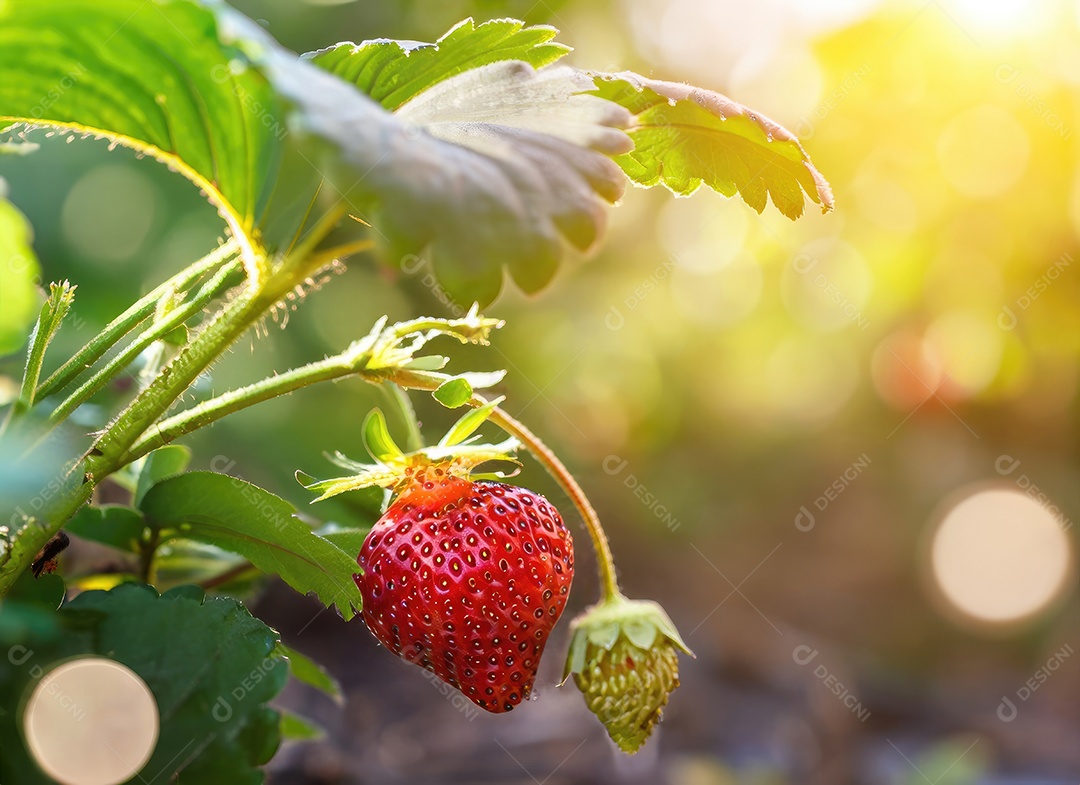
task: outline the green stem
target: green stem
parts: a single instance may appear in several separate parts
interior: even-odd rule
[[[125,464],[128,451],[208,367],[276,303],[315,272],[319,260],[312,261],[313,251],[348,211],[347,205],[340,204],[322,216],[306,236],[294,246],[279,267],[262,280],[249,279],[248,286],[233,300],[163,368],[161,372],[116,419],[95,443],[85,461],[96,482]]]
[[[38,551],[92,495],[93,489],[102,479],[123,466],[129,449],[175,402],[206,369],[287,293],[326,263],[320,258],[312,259],[314,249],[348,212],[347,205],[340,204],[325,214],[305,237],[294,246],[278,268],[264,275],[265,259],[253,257],[251,246],[246,247],[245,262],[250,262],[251,276],[243,290],[214,316],[199,333],[192,338],[116,418],[98,438],[90,450],[68,475],[78,473],[81,481],[72,492],[58,495],[40,522],[32,521],[20,531],[8,552],[0,557],[0,598],[4,595],[17,578],[29,565]]]
[[[139,575],[141,580],[146,583],[153,583],[154,571],[154,560],[157,549],[160,543],[160,532],[154,528],[149,539],[140,544],[139,563]]]
[[[91,481],[84,481],[72,489],[55,496],[49,505],[39,512],[41,518],[28,518],[23,528],[13,534],[10,550],[0,558],[0,599],[4,596],[18,577],[30,565],[37,554],[68,519],[72,516],[91,498],[94,486]]]
[[[11,423],[26,415],[34,405],[38,382],[47,348],[71,308],[75,287],[65,281],[59,284],[50,284],[50,293],[40,310],[38,318],[30,337],[30,343],[19,395],[0,428],[0,436]]]
[[[154,311],[162,296],[169,291],[182,292],[205,273],[226,261],[237,253],[237,243],[231,239],[217,249],[154,289],[136,302],[106,326],[103,331],[56,370],[40,385],[35,396],[38,401],[64,388],[95,362]]]
[[[355,362],[342,355],[336,355],[321,361],[311,363],[220,395],[154,425],[129,448],[122,461],[126,464],[183,435],[212,423],[228,415],[261,402],[287,394],[314,383],[342,378],[362,371]]]
[[[365,375],[365,368],[357,360],[346,355],[337,355],[319,362],[309,364],[216,397],[161,422],[135,443],[124,457],[123,463],[128,463],[180,436],[200,428],[237,411],[315,383],[338,379],[351,375]],[[604,601],[614,601],[621,597],[610,547],[598,515],[580,485],[561,461],[547,445],[522,423],[497,406],[490,415],[490,420],[519,440],[550,473],[571,499],[584,521],[597,556]],[[432,390],[437,389],[438,381],[406,371],[398,371],[393,378],[397,383],[386,379],[385,373],[371,373],[368,381],[376,382],[385,381],[404,394],[401,388]],[[475,394],[468,403],[474,407],[485,406],[489,401]]]
[[[49,425],[53,427],[68,417],[74,410],[97,392],[106,384],[126,368],[150,345],[181,325],[232,285],[228,280],[242,268],[239,260],[232,260],[224,266],[208,281],[204,284],[192,299],[173,311],[165,318],[155,323],[141,334],[126,348],[58,405],[49,417]]]
[[[623,597],[618,585],[614,562],[609,543],[598,515],[580,485],[561,461],[547,445],[521,422],[499,407],[494,407],[489,420],[520,441],[559,484],[571,499],[582,518],[589,533],[596,554],[601,581],[602,602],[613,602]],[[404,388],[432,391],[439,386],[439,382],[409,371],[398,371],[391,379]],[[478,408],[490,403],[480,395],[473,395],[467,405]]]

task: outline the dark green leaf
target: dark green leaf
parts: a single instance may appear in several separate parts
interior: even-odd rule
[[[143,517],[137,510],[122,505],[84,506],[65,526],[65,530],[79,537],[122,550],[137,553],[147,525]]]
[[[179,474],[186,469],[191,457],[191,449],[182,445],[167,445],[151,452],[147,455],[138,478],[134,499],[135,506],[139,505],[150,487],[161,480],[171,476]]]
[[[175,780],[212,783],[261,783],[263,776],[256,767],[267,760],[280,740],[280,717],[265,704],[281,690],[287,678],[286,662],[274,654],[278,635],[233,600],[203,597],[201,590],[187,587],[159,596],[152,588],[139,584],[124,584],[108,592],[85,592],[52,616],[66,630],[62,636],[49,635],[46,629],[26,627],[18,643],[30,657],[0,658],[0,706],[15,706],[36,673],[68,658],[93,654],[106,656],[131,668],[147,683],[157,702],[161,719],[160,733],[153,756],[134,781],[146,785],[165,785]],[[18,714],[0,712],[0,729],[4,754],[0,756],[0,781],[37,784],[46,782],[30,762],[15,723]],[[10,612],[8,604],[0,609],[0,635]]]
[[[51,611],[59,607],[65,596],[65,585],[63,580],[58,574],[44,574],[36,578],[30,570],[25,570],[16,580],[5,597],[5,601],[13,601],[30,605],[34,605]]]
[[[551,41],[559,31],[547,25],[525,27],[523,22],[512,19],[489,20],[476,26],[470,17],[459,23],[434,43],[380,39],[354,44],[346,42],[303,55],[322,68],[355,85],[389,110],[394,110],[432,85],[465,71],[495,62],[511,60],[525,61],[536,69],[549,64],[569,53],[570,47]]]
[[[146,494],[140,507],[149,524],[161,530],[162,538],[179,537],[198,540],[241,555],[265,572],[278,575],[300,593],[314,592],[325,605],[336,605],[347,621],[361,605],[361,597],[352,576],[358,569],[355,559],[330,542],[316,535],[296,517],[294,507],[276,495],[237,478],[210,472],[189,472],[158,482]]]
[[[290,675],[299,681],[313,687],[332,698],[340,705],[343,701],[341,686],[325,669],[303,654],[283,644],[279,644],[277,652],[288,660]]]
[[[759,213],[765,208],[767,195],[784,215],[795,220],[804,211],[803,191],[826,212],[834,207],[831,190],[794,135],[768,118],[717,93],[683,84],[653,80],[629,72],[596,75],[596,94],[625,107],[635,116],[635,124],[629,132],[635,143],[634,150],[615,159],[634,183],[650,187],[660,182],[676,194],[689,195],[703,183],[729,198],[738,193]]]

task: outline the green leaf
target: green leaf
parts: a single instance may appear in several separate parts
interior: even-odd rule
[[[134,499],[135,506],[139,505],[148,490],[159,481],[168,477],[182,473],[190,462],[191,454],[190,448],[182,445],[168,445],[150,452],[146,457],[138,478]]]
[[[361,596],[353,578],[358,569],[355,559],[330,542],[316,535],[295,516],[295,508],[283,499],[243,480],[211,472],[189,472],[156,483],[144,496],[140,508],[150,525],[160,529],[163,538],[178,537],[198,540],[241,555],[265,572],[277,575],[300,593],[314,592],[325,605],[335,605],[347,621],[361,605]]]
[[[469,18],[457,24],[434,43],[378,39],[355,44],[346,42],[303,55],[322,68],[353,84],[389,110],[394,110],[434,84],[473,68],[506,60],[524,61],[537,68],[550,64],[571,51],[570,47],[551,41],[559,33],[555,28],[544,25],[526,27],[523,22],[512,19],[490,20],[477,25]]]
[[[537,292],[551,281],[562,255],[562,239],[583,252],[595,245],[607,224],[603,202],[616,202],[625,187],[625,177],[608,157],[628,152],[633,146],[623,129],[631,119],[621,107],[586,93],[593,88],[593,79],[577,69],[555,65],[537,71],[519,60],[487,64],[437,83],[397,109],[396,117],[451,145],[450,155],[468,150],[473,174],[486,176],[485,193],[471,196],[486,201],[483,234],[474,227],[454,238],[454,247],[433,243],[433,267],[444,289],[455,302],[489,302],[501,287],[502,269],[489,261],[500,252],[514,282],[526,292]],[[502,230],[521,220],[520,211],[548,225],[540,233],[518,238],[528,244],[518,247]],[[516,206],[490,201],[497,191],[522,201]],[[431,202],[430,210],[445,210],[442,202]]]
[[[372,457],[381,462],[391,461],[402,456],[403,452],[394,441],[391,436],[384,416],[381,410],[376,408],[370,411],[365,419],[362,430],[364,444]]]
[[[36,674],[70,658],[88,655],[106,656],[129,667],[144,680],[156,699],[161,720],[160,734],[153,755],[134,781],[148,785],[165,785],[176,780],[198,782],[261,783],[264,775],[257,768],[277,747],[280,737],[280,717],[266,705],[282,688],[287,678],[287,663],[274,653],[279,636],[232,599],[206,598],[196,586],[160,594],[143,584],[124,584],[108,592],[87,591],[45,619],[60,625],[64,634],[56,635],[40,624],[24,626],[17,642],[31,656],[23,662],[19,657],[0,657],[0,706],[13,707],[31,686]],[[18,712],[0,712],[0,738],[4,739],[0,765],[0,782],[46,783],[30,760],[17,724]],[[0,611],[0,638],[11,610],[18,603],[7,603]]]
[[[457,408],[467,403],[473,394],[473,388],[466,378],[456,377],[445,382],[432,392],[433,397],[440,403],[448,408]]]
[[[146,521],[137,510],[121,505],[84,506],[65,525],[65,530],[81,538],[133,553],[138,553],[147,527]]]
[[[519,285],[532,292],[550,280],[563,253],[562,236],[578,247],[591,246],[604,224],[600,200],[615,201],[626,179],[605,154],[629,150],[629,138],[616,128],[628,119],[622,108],[581,93],[592,81],[571,69],[535,71],[526,61],[496,62],[456,74],[411,99],[397,118],[352,85],[283,49],[258,25],[220,2],[181,0],[8,0],[0,5],[0,61],[5,65],[0,87],[0,121],[100,135],[163,161],[195,183],[218,208],[239,242],[249,276],[259,273],[272,252],[288,247],[307,221],[343,198],[377,229],[391,260],[431,249],[434,266],[450,295],[461,302],[490,301],[499,292],[506,264]],[[340,196],[308,211],[322,187]],[[453,110],[453,117],[436,117],[440,104]],[[484,122],[462,123],[462,112]],[[550,48],[538,63],[558,53]]]
[[[448,408],[457,408],[469,401],[475,390],[492,387],[502,381],[506,374],[505,370],[490,372],[466,372],[447,379],[431,394],[441,403]]]
[[[333,523],[322,526],[316,533],[336,545],[348,554],[359,554],[371,528],[345,527]],[[386,491],[380,488],[374,487],[354,493],[354,497],[366,492],[378,497],[379,502],[373,502],[370,511],[373,516],[372,521],[376,520],[381,514],[382,501]]]
[[[439,442],[439,447],[451,447],[461,444],[479,428],[490,416],[494,410],[505,398],[499,397],[479,407],[472,409],[459,419],[447,432]]]
[[[38,577],[34,576],[31,570],[26,570],[21,573],[5,596],[5,601],[11,601],[38,606],[47,610],[54,610],[59,607],[65,596],[65,585],[63,579],[57,574],[43,574]]]
[[[300,741],[315,741],[325,737],[327,731],[309,719],[287,711],[282,711],[280,725],[282,738]]]
[[[146,152],[175,167],[204,190],[241,237],[250,234],[260,203],[265,200],[268,176],[277,169],[286,107],[263,74],[266,35],[224,4],[209,6],[191,2],[141,2],[137,0],[111,0],[107,4],[86,0],[13,0],[0,7],[0,54],[6,74],[0,92],[0,119],[55,125],[78,131],[103,132],[118,142]]]
[[[34,320],[38,307],[39,298],[36,281],[40,273],[40,267],[31,245],[32,233],[28,221],[4,196],[3,180],[0,180],[0,356],[16,351],[25,344],[27,332]]]
[[[261,575],[248,561],[235,553],[210,544],[192,539],[171,537],[156,549],[153,565],[155,586],[163,588],[192,583],[214,583],[214,590],[241,600],[242,592],[253,583],[245,571],[234,580],[221,584],[216,581],[223,574],[245,566],[251,566],[251,572]]]
[[[648,187],[661,183],[677,195],[689,195],[703,183],[729,198],[738,193],[759,213],[765,209],[767,194],[781,213],[792,219],[800,217],[804,207],[803,191],[826,212],[833,207],[832,191],[794,135],[770,119],[718,93],[682,84],[648,79],[630,72],[596,75],[596,94],[623,106],[634,115],[634,123],[629,132],[635,143],[634,150],[615,159],[634,183]]]
[[[334,699],[339,705],[343,704],[343,695],[340,684],[325,669],[303,654],[283,644],[278,644],[278,653],[288,660],[290,675],[299,681],[313,687]]]

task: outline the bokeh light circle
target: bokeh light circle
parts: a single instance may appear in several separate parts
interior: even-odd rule
[[[35,687],[26,705],[23,722],[28,748],[40,767],[53,779],[65,785],[114,785],[129,780],[144,767],[152,755],[159,733],[159,714],[155,698],[143,680],[128,667],[107,658],[87,657],[65,663],[48,672]]]
[[[154,183],[137,169],[121,164],[103,164],[93,169],[77,180],[68,193],[61,210],[61,234],[67,246],[77,254],[91,260],[109,263],[123,263],[133,261],[153,227],[159,200],[159,193]]]
[[[1074,561],[1071,544],[1062,524],[1047,507],[1014,487],[982,484],[963,489],[946,505],[931,534],[929,545],[929,569],[934,590],[959,620],[981,626],[1010,625],[1027,620],[1043,612],[1060,597],[1068,585]]]

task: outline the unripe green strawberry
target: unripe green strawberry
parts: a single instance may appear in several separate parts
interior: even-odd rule
[[[458,689],[479,706],[494,713],[507,712],[530,695],[546,640],[565,607],[573,575],[573,542],[556,509],[542,497],[524,489],[496,482],[474,482],[454,473],[447,464],[409,470],[409,478],[392,505],[370,531],[357,560],[363,571],[356,579],[363,596],[363,620],[381,643],[399,656],[430,671]]]
[[[632,754],[639,750],[652,732],[672,691],[679,686],[677,648],[692,655],[661,606],[651,601],[632,601],[620,596],[591,607],[573,623],[573,637],[563,679],[572,673],[588,707],[604,725],[613,741],[624,751]]]

